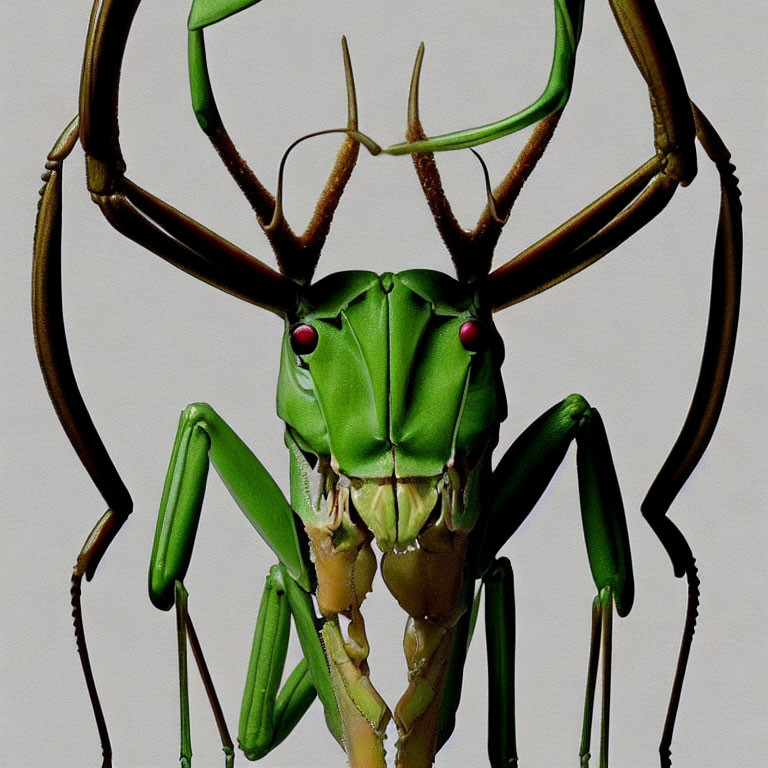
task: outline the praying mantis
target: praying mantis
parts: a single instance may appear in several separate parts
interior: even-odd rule
[[[278,314],[283,314],[290,317],[288,332],[285,344],[290,345],[291,334],[298,328],[307,325],[313,327],[311,323],[298,322],[305,320],[309,317],[314,318],[316,313],[321,312],[317,316],[321,321],[332,328],[341,323],[343,332],[344,325],[340,318],[352,312],[352,307],[364,305],[367,300],[363,295],[370,295],[370,300],[377,304],[379,311],[392,313],[390,323],[393,327],[400,321],[405,327],[412,326],[415,318],[411,315],[404,315],[405,320],[401,319],[393,307],[398,303],[418,302],[433,307],[428,320],[424,320],[424,327],[429,328],[437,323],[436,317],[452,317],[452,320],[440,320],[440,328],[449,328],[459,323],[452,336],[454,347],[457,340],[463,344],[461,330],[468,323],[479,321],[480,334],[485,333],[487,337],[478,347],[473,349],[464,347],[464,353],[475,356],[471,359],[484,358],[484,362],[475,364],[482,372],[481,378],[493,382],[485,387],[493,393],[494,407],[486,406],[492,413],[479,419],[481,426],[474,429],[471,440],[465,444],[460,441],[451,444],[450,449],[436,447],[431,443],[431,450],[436,451],[438,455],[442,456],[441,465],[448,468],[440,471],[419,472],[413,471],[402,476],[407,479],[408,483],[397,481],[389,485],[397,491],[391,490],[391,501],[383,502],[365,502],[364,497],[373,493],[371,484],[354,485],[359,480],[374,479],[388,476],[401,477],[395,469],[377,470],[378,474],[373,474],[367,469],[355,471],[345,469],[343,465],[338,463],[338,457],[335,450],[327,454],[328,460],[324,466],[330,467],[324,471],[334,475],[326,474],[326,481],[330,476],[332,490],[342,496],[348,495],[357,499],[351,503],[358,514],[362,517],[368,530],[372,531],[381,549],[387,552],[396,551],[390,558],[390,562],[395,562],[397,557],[397,549],[408,550],[420,539],[418,537],[426,533],[426,525],[435,505],[429,506],[433,495],[442,499],[452,498],[456,495],[461,496],[466,494],[465,485],[468,479],[452,479],[453,475],[445,474],[454,467],[448,466],[452,459],[457,446],[459,446],[459,454],[468,456],[476,452],[483,454],[489,451],[495,439],[494,432],[503,412],[503,408],[500,404],[504,398],[500,393],[498,382],[494,378],[496,374],[492,372],[497,370],[500,354],[498,341],[493,332],[489,317],[489,308],[501,309],[509,298],[502,288],[496,288],[497,296],[488,304],[483,304],[484,298],[471,292],[464,295],[459,299],[459,304],[453,307],[453,316],[444,308],[450,303],[446,297],[450,294],[454,294],[458,290],[452,282],[450,288],[446,288],[443,284],[443,278],[421,273],[405,273],[401,276],[395,275],[390,275],[375,279],[368,274],[359,273],[356,277],[350,279],[351,284],[355,286],[354,290],[347,288],[343,290],[348,292],[343,300],[338,299],[339,288],[325,294],[318,287],[318,295],[303,299],[299,303],[304,302],[312,308],[308,314],[295,314],[293,309],[290,313],[286,308],[290,302],[283,303],[284,298],[279,298],[280,294],[283,289],[279,287],[281,283],[269,283],[269,289],[263,294],[258,295],[256,303],[264,304],[277,301],[271,307],[273,311],[278,310]],[[340,661],[335,673],[332,659],[326,658],[325,662],[320,662],[314,667],[314,671],[320,676],[325,665],[330,665],[330,687],[333,692],[333,696],[326,696],[326,707],[332,710],[334,701],[341,712],[336,726],[339,739],[347,748],[348,756],[352,750],[351,760],[353,765],[365,765],[374,764],[371,760],[378,760],[377,746],[372,747],[366,746],[362,747],[365,751],[355,756],[354,751],[350,745],[356,741],[350,734],[358,729],[359,724],[355,722],[358,717],[355,712],[364,709],[361,698],[362,694],[348,693],[349,699],[345,702],[343,691],[349,689],[349,685],[345,686],[338,678],[341,673],[340,668],[349,661]],[[401,722],[401,739],[404,745],[403,754],[400,759],[402,766],[414,765],[431,764],[435,746],[434,739],[444,737],[449,726],[442,726],[442,732],[435,728],[434,724],[429,718],[439,717],[433,711],[439,707],[437,703],[430,704],[426,707],[427,719],[420,722],[418,716],[409,721],[408,716],[398,718]],[[324,545],[315,543],[314,558],[308,561],[305,554],[300,554],[296,560],[296,553],[289,554],[283,545],[273,543],[274,548],[278,550],[277,554],[291,577],[295,578],[298,584],[305,589],[311,589],[311,583],[309,572],[311,567],[308,562],[318,563],[319,553]],[[450,605],[448,612],[461,615],[457,617],[438,621],[436,616],[428,614],[426,621],[430,628],[437,624],[443,637],[450,637],[450,642],[445,641],[444,645],[454,647],[457,628],[463,622],[467,622],[472,614],[470,608],[471,600],[467,600],[464,606]],[[598,517],[600,521],[596,524],[598,529],[602,531],[610,529],[610,545],[606,545],[608,549],[614,548],[618,550],[620,554],[619,560],[628,560],[628,548],[620,514],[617,520],[609,522],[604,513],[600,513]],[[627,603],[631,603],[631,591],[626,585],[629,579],[625,565],[612,566],[611,575],[607,577],[598,577],[600,590],[607,589],[617,590],[623,594],[625,605],[619,608],[621,612],[625,612],[629,609]],[[294,440],[293,456],[298,468],[295,473],[300,477],[308,474],[307,468],[302,465],[302,456],[306,459],[305,454],[311,454],[315,448],[318,452],[316,456],[323,455],[323,450],[311,442],[304,431],[307,428],[288,421],[289,426],[301,437]],[[404,486],[413,486],[417,489],[412,504],[413,508],[419,510],[414,516],[413,528],[407,536],[401,539],[398,532],[392,533],[392,520],[400,521],[399,512],[400,506],[405,505],[408,492],[414,490]],[[349,605],[345,605],[342,610],[334,610],[330,602],[320,606],[321,611],[328,617],[333,617],[327,625],[329,633],[341,614],[354,614],[352,618],[353,626],[361,606],[355,602],[356,598]],[[460,283],[470,285],[484,279],[481,275],[471,272],[478,269],[476,265],[470,266],[467,259],[462,258],[462,254],[454,254],[454,258],[460,270]],[[186,566],[182,566],[171,578],[170,582],[158,587],[153,587],[153,599],[164,607],[168,608],[169,589],[182,579],[177,578]],[[427,187],[434,189],[436,179],[434,170],[429,166],[425,166],[422,158],[418,171],[423,184]],[[532,139],[533,152],[540,154],[546,141],[541,138],[542,132],[550,131],[554,129],[555,118],[549,118],[536,138]],[[469,477],[475,471],[487,475],[490,471],[489,459],[487,455],[473,464],[471,461],[465,471]],[[572,409],[581,417],[593,413],[582,400],[567,400],[567,403],[561,408]],[[454,531],[448,526],[451,535],[466,535],[467,540],[471,539],[471,533],[475,528],[475,520],[464,524],[457,524]],[[736,204],[736,193],[726,180],[723,185],[727,188],[724,197],[726,206],[730,206],[732,217]],[[374,732],[373,741],[376,741],[376,731],[380,724],[380,719],[374,724],[372,715],[363,713],[362,729]],[[500,760],[511,760],[510,744],[506,743],[497,749],[502,750],[492,757],[492,764],[501,764]],[[533,283],[532,292],[551,282],[552,278],[533,273],[530,279]],[[420,737],[414,751],[410,751],[407,745],[412,732],[417,732],[420,728],[432,735]],[[353,520],[353,514],[346,524],[345,532],[351,536],[359,536],[363,528]],[[456,232],[451,229],[451,225],[444,220],[442,224],[438,223],[444,237],[448,240],[459,237]],[[343,650],[344,641],[328,634],[322,638],[326,649],[336,641],[340,649],[338,653],[349,653]],[[481,539],[503,538],[512,531],[492,529],[490,533],[486,533]],[[385,383],[382,390],[378,394],[386,400],[391,398],[394,391],[394,385]],[[434,686],[431,696],[430,702],[439,702],[439,696],[442,682],[433,682],[428,685]],[[353,551],[360,553],[366,552],[370,542],[370,537],[367,541],[360,540],[352,547]],[[441,195],[432,192],[431,202],[435,207],[444,207],[447,203]],[[645,170],[646,175],[642,179],[643,183],[653,176],[660,167],[652,162]],[[476,566],[475,575],[486,576],[489,572],[490,563],[484,563]],[[346,397],[342,397],[336,404],[337,412],[342,414],[345,406],[349,407],[349,392]],[[460,567],[467,563],[466,557],[462,556],[455,565],[457,569],[455,577],[460,582],[463,577]],[[445,649],[441,658],[438,654],[436,667],[443,671],[448,668]],[[594,444],[587,439],[587,445],[598,445],[590,450],[602,452],[606,449],[603,440],[600,436]],[[702,128],[703,120],[699,119],[700,133],[712,144],[713,140],[706,125]],[[296,358],[307,357],[313,353],[314,349],[302,352],[301,342],[297,342],[300,351],[293,349]],[[732,341],[724,344],[724,350],[719,353],[721,357],[729,359],[732,347]],[[301,274],[297,272],[290,278],[296,283],[308,282],[307,274]],[[442,505],[440,515],[449,516],[448,509],[453,509],[450,503],[459,504],[454,502],[441,501]],[[611,475],[607,482],[607,486],[611,489],[608,493],[615,499],[611,506],[616,507],[615,497],[616,493],[613,487],[614,482]],[[411,666],[412,680],[418,680],[418,663],[411,658]],[[510,699],[510,694],[507,690],[492,694],[497,697],[497,702]],[[458,545],[452,538],[449,547],[463,550],[470,547],[469,541]],[[497,197],[502,198],[500,207],[502,211],[507,203],[511,205],[511,195],[506,196],[497,193]],[[472,510],[471,515],[480,516],[480,502],[466,505]],[[678,553],[678,559],[675,564],[678,570],[685,573],[685,558],[681,558]],[[727,239],[729,244],[738,242],[738,233],[733,228]],[[512,654],[497,653],[492,659],[500,665],[504,659]],[[720,385],[714,400],[719,408],[719,401],[724,393],[724,385]],[[727,162],[723,151],[718,148],[715,153],[722,165]],[[412,120],[410,130],[415,136],[420,130],[417,120]],[[292,360],[297,364],[287,346],[284,357],[287,366]],[[602,617],[610,616],[610,611],[606,610],[606,605],[610,604],[610,599],[616,599],[615,595],[602,605]],[[307,374],[286,373],[285,368],[281,376],[285,380]],[[304,524],[312,528],[313,519],[311,514],[307,512],[304,517]],[[399,601],[407,603],[409,598],[402,595],[403,589],[396,586],[393,591],[400,593]],[[354,413],[359,414],[365,410],[364,405],[353,400],[355,404]],[[731,274],[735,274],[737,269],[733,260],[728,262],[727,271]],[[418,643],[428,643],[428,639],[424,629],[422,634],[417,634]],[[453,353],[446,350],[436,354],[439,359],[446,357],[450,359]],[[524,291],[517,294],[513,293],[515,301],[527,297],[528,293]],[[187,418],[196,419],[200,416],[199,412],[194,411],[187,412]],[[619,588],[612,582],[610,587],[606,583],[606,579],[610,581],[617,578],[623,585]],[[162,530],[170,513],[166,513],[162,518],[158,530]],[[507,623],[511,621],[509,611],[502,610],[501,614]],[[659,521],[663,518],[663,514],[650,515],[658,524],[663,526]],[[359,435],[352,442],[352,452],[358,449]],[[339,484],[339,478],[346,477],[351,480],[349,485]],[[160,535],[157,546],[161,552],[166,552]],[[142,197],[143,204],[152,208],[156,204]],[[210,422],[216,419],[207,412],[202,420]],[[158,561],[164,558],[156,555],[153,559],[153,568],[158,567]],[[410,613],[413,619],[418,621],[421,615],[421,611]],[[452,431],[450,426],[441,430],[443,438]],[[372,738],[370,733],[363,738],[357,740],[364,744]],[[363,664],[357,664],[358,670],[362,678],[366,677],[363,671]],[[476,541],[471,546],[483,550],[485,545]],[[479,559],[493,560],[496,555],[482,555]],[[382,346],[392,354],[393,347],[387,347],[386,336]],[[384,520],[383,527],[377,527],[377,520],[380,515]],[[472,591],[467,587],[457,588],[453,592]],[[376,338],[375,329],[381,325],[370,328],[372,338]],[[602,458],[596,463],[605,466],[607,462],[606,458]],[[427,477],[436,478],[433,484],[425,483]],[[461,388],[454,388],[451,396],[456,397]],[[400,555],[404,558],[411,558],[410,552],[406,551]],[[259,485],[260,494],[266,493],[266,486]],[[414,430],[421,434],[424,429],[423,424]],[[483,259],[490,261],[490,254],[487,250]],[[674,551],[676,545],[670,544],[667,538],[667,546]],[[444,547],[449,546],[448,541],[442,541],[439,546]],[[728,179],[729,171],[723,170],[724,179]],[[162,224],[163,228],[171,226],[170,222],[166,221]],[[607,709],[603,713],[603,722],[607,721]],[[290,406],[285,404],[283,414],[290,410]],[[733,308],[728,316],[729,320],[733,320]],[[398,338],[405,338],[408,334],[404,331]],[[185,432],[181,431],[179,439],[183,441]],[[508,742],[509,738],[507,730],[504,740]],[[314,389],[320,388],[320,384],[315,382]],[[607,637],[607,627],[603,632],[603,637]],[[322,683],[315,681],[315,686],[320,687]],[[464,626],[461,630],[468,632],[468,627]],[[621,207],[627,205],[625,197]],[[730,303],[732,308],[734,300],[731,296]],[[431,455],[427,457],[436,460],[436,456]],[[496,483],[502,483],[503,490],[503,481],[496,479]],[[417,551],[428,550],[425,546]],[[185,559],[188,555],[182,554],[181,559]],[[360,391],[353,387],[352,393]],[[395,467],[397,464],[397,454],[395,454]],[[170,486],[167,490],[168,494],[172,493]],[[281,572],[280,578],[285,578],[285,574]],[[456,534],[465,530],[467,534]],[[681,178],[688,180],[684,173]],[[209,277],[208,282],[216,282]],[[482,406],[477,406],[478,410],[483,410]],[[471,336],[473,331],[465,332]],[[359,632],[359,626],[353,630]],[[493,224],[486,225],[493,229]],[[434,307],[441,307],[439,312]],[[521,451],[519,444],[516,451]],[[503,466],[509,465],[510,459]],[[343,488],[352,489],[344,492]],[[495,358],[495,362],[491,362],[491,358]],[[598,483],[602,489],[604,484]],[[198,504],[197,499],[192,506]],[[457,487],[461,490],[456,494]],[[438,523],[443,523],[442,517]],[[348,142],[347,147],[353,146]],[[291,269],[286,270],[290,275]],[[494,518],[499,519],[498,513]],[[171,604],[176,601],[173,597]],[[678,100],[671,100],[677,104]],[[354,463],[354,459],[347,460]],[[327,492],[323,498],[327,499]],[[305,618],[309,615],[305,611]],[[601,760],[608,760],[604,756]],[[449,715],[440,715],[445,718]],[[322,345],[317,348],[322,350]],[[336,467],[333,460],[336,459]],[[393,506],[397,511],[393,512]],[[633,183],[637,184],[636,178]],[[318,502],[315,498],[313,503]],[[393,442],[390,436],[389,441]],[[327,307],[332,307],[333,311]],[[474,387],[473,383],[470,388]]]

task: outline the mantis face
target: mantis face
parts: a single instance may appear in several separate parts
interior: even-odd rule
[[[384,552],[409,548],[429,523],[441,520],[452,530],[472,528],[479,510],[465,499],[464,489],[480,458],[496,441],[499,422],[506,416],[506,403],[499,372],[504,349],[487,310],[482,309],[476,290],[436,271],[412,270],[395,275],[354,272],[330,276],[307,289],[295,318],[286,326],[278,391],[278,414],[287,424],[287,439],[304,491],[298,504],[295,483],[292,491],[295,507],[309,527],[334,526],[340,513],[351,505]],[[311,475],[319,479],[321,488],[309,489]]]

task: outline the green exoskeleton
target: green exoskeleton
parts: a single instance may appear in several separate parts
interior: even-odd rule
[[[215,466],[237,503],[277,558],[264,587],[242,705],[237,741],[248,759],[259,759],[284,740],[317,696],[330,729],[353,768],[385,766],[384,734],[393,719],[398,734],[395,761],[400,768],[427,768],[453,730],[465,661],[480,606],[484,603],[489,679],[489,759],[493,767],[516,765],[513,680],[515,620],[511,565],[497,553],[530,513],[572,444],[576,442],[582,524],[595,589],[580,756],[588,764],[598,671],[602,669],[599,765],[608,766],[612,611],[624,617],[632,607],[634,588],[624,509],[602,420],[581,395],[571,395],[539,417],[497,460],[493,457],[507,403],[500,375],[503,347],[492,314],[537,294],[591,265],[646,224],[696,172],[695,138],[718,167],[722,193],[709,326],[699,381],[682,431],[643,504],[643,513],[670,556],[676,575],[687,579],[689,599],[682,645],[660,749],[662,766],[669,765],[669,747],[696,615],[698,585],[693,553],[666,511],[707,447],[722,406],[734,348],[739,291],[741,240],[738,193],[728,152],[702,113],[691,103],[664,27],[652,0],[610,0],[620,29],[648,87],[654,118],[654,151],[648,161],[554,231],[491,272],[494,248],[514,201],[548,144],[568,98],[582,21],[584,0],[555,0],[556,40],[552,73],[540,99],[515,115],[487,126],[428,138],[421,125],[418,106],[419,54],[411,86],[406,142],[383,149],[359,131],[354,86],[345,42],[348,105],[347,135],[308,230],[299,237],[285,223],[279,199],[264,188],[233,145],[216,105],[207,69],[203,29],[257,0],[194,0],[189,22],[190,73],[194,113],[252,207],[277,256],[278,272],[136,185],[127,177],[118,139],[117,96],[122,56],[139,0],[95,0],[83,69],[79,112],[50,153],[35,239],[34,307],[39,355],[49,392],[67,433],[109,507],[88,537],[74,569],[72,592],[76,635],[107,766],[111,764],[111,747],[87,653],[80,606],[81,578],[89,578],[132,508],[129,494],[107,454],[77,388],[64,336],[59,279],[62,163],[79,139],[85,151],[89,192],[111,224],[131,239],[199,279],[283,318],[285,325],[277,399],[290,461],[289,501],[248,447],[209,405],[193,403],[183,411],[164,490],[150,565],[150,598],[160,609],[176,608],[181,686],[182,766],[191,764],[186,648],[196,657],[220,731],[228,766],[234,761],[233,746],[187,608],[184,579],[192,554],[210,462]],[[335,210],[362,143],[374,153],[411,154],[434,219],[454,262],[457,277],[420,269],[393,273],[344,272],[311,282]],[[432,152],[474,146],[535,123],[535,127],[519,159],[492,194],[475,230],[460,229],[444,194]],[[364,602],[377,569],[404,614],[407,681],[394,707],[371,684]],[[290,623],[296,627],[304,657],[283,682]]]

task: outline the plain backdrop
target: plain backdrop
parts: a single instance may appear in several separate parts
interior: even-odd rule
[[[83,593],[92,657],[119,768],[174,766],[179,753],[174,617],[154,610],[146,595],[146,573],[162,484],[180,410],[191,401],[209,401],[243,437],[286,489],[287,459],[274,406],[281,321],[199,283],[117,235],[88,200],[79,148],[65,166],[64,299],[72,356],[84,397],[135,502],[135,511]],[[611,765],[621,768],[658,765],[657,747],[682,624],[685,591],[638,508],[683,423],[697,373],[705,328],[718,197],[716,173],[700,152],[700,176],[650,226],[595,266],[559,287],[496,316],[507,348],[504,370],[510,409],[500,437],[503,448],[542,411],[571,392],[580,392],[599,408],[606,423],[625,500],[638,585],[635,609],[616,627]],[[0,766],[98,766],[97,737],[74,646],[68,593],[71,565],[103,505],[57,423],[35,361],[28,304],[32,238],[37,192],[47,150],[76,110],[80,61],[90,6],[87,1],[11,3],[3,12],[2,121],[3,323],[2,626]],[[745,209],[745,257],[742,323],[728,399],[710,449],[669,513],[691,541],[702,579],[701,611],[673,747],[677,768],[759,768],[768,754],[765,572],[767,487],[764,464],[766,357],[766,112],[765,3],[660,2],[692,96],[722,134],[739,169]],[[499,119],[536,99],[547,79],[553,38],[551,1],[435,3],[267,0],[207,32],[211,71],[222,114],[239,149],[271,188],[286,145],[302,134],[343,124],[345,103],[339,39],[348,36],[358,87],[361,127],[385,144],[402,139],[410,68],[420,39],[427,44],[422,86],[423,123],[431,134]],[[545,497],[504,552],[514,562],[518,602],[518,739],[522,767],[576,766],[592,588],[580,528],[573,452]],[[130,178],[269,263],[272,255],[246,203],[194,122],[186,81],[186,2],[146,2],[139,10],[126,53],[121,94],[121,138]],[[496,265],[544,234],[652,155],[652,129],[646,92],[604,0],[588,2],[573,94],[558,133],[516,207],[498,248]],[[212,476],[188,584],[192,611],[232,730],[236,721],[260,590],[273,557]],[[361,155],[326,246],[318,274],[347,269],[451,268],[408,160]],[[485,645],[480,625],[470,655],[456,733],[436,761],[443,768],[486,765]],[[404,617],[379,580],[366,606],[373,682],[393,704],[406,686],[401,644]],[[290,158],[286,187],[287,215],[300,230],[324,182],[339,139],[328,137],[304,143]],[[344,756],[326,731],[319,706],[315,704],[287,742],[262,761],[269,768],[345,765]],[[448,194],[465,226],[473,223],[485,200],[477,161],[467,152],[439,156]],[[198,677],[191,684],[194,763],[199,768],[222,764],[215,733]],[[493,180],[507,171],[527,133],[484,147]]]

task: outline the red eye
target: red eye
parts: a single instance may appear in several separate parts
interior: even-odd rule
[[[295,326],[290,333],[290,341],[293,351],[298,355],[310,354],[316,348],[318,341],[318,332],[314,327],[305,323]]]
[[[486,335],[485,329],[477,320],[469,319],[462,324],[459,331],[460,340],[464,348],[469,351],[477,351],[483,347],[485,343]]]

